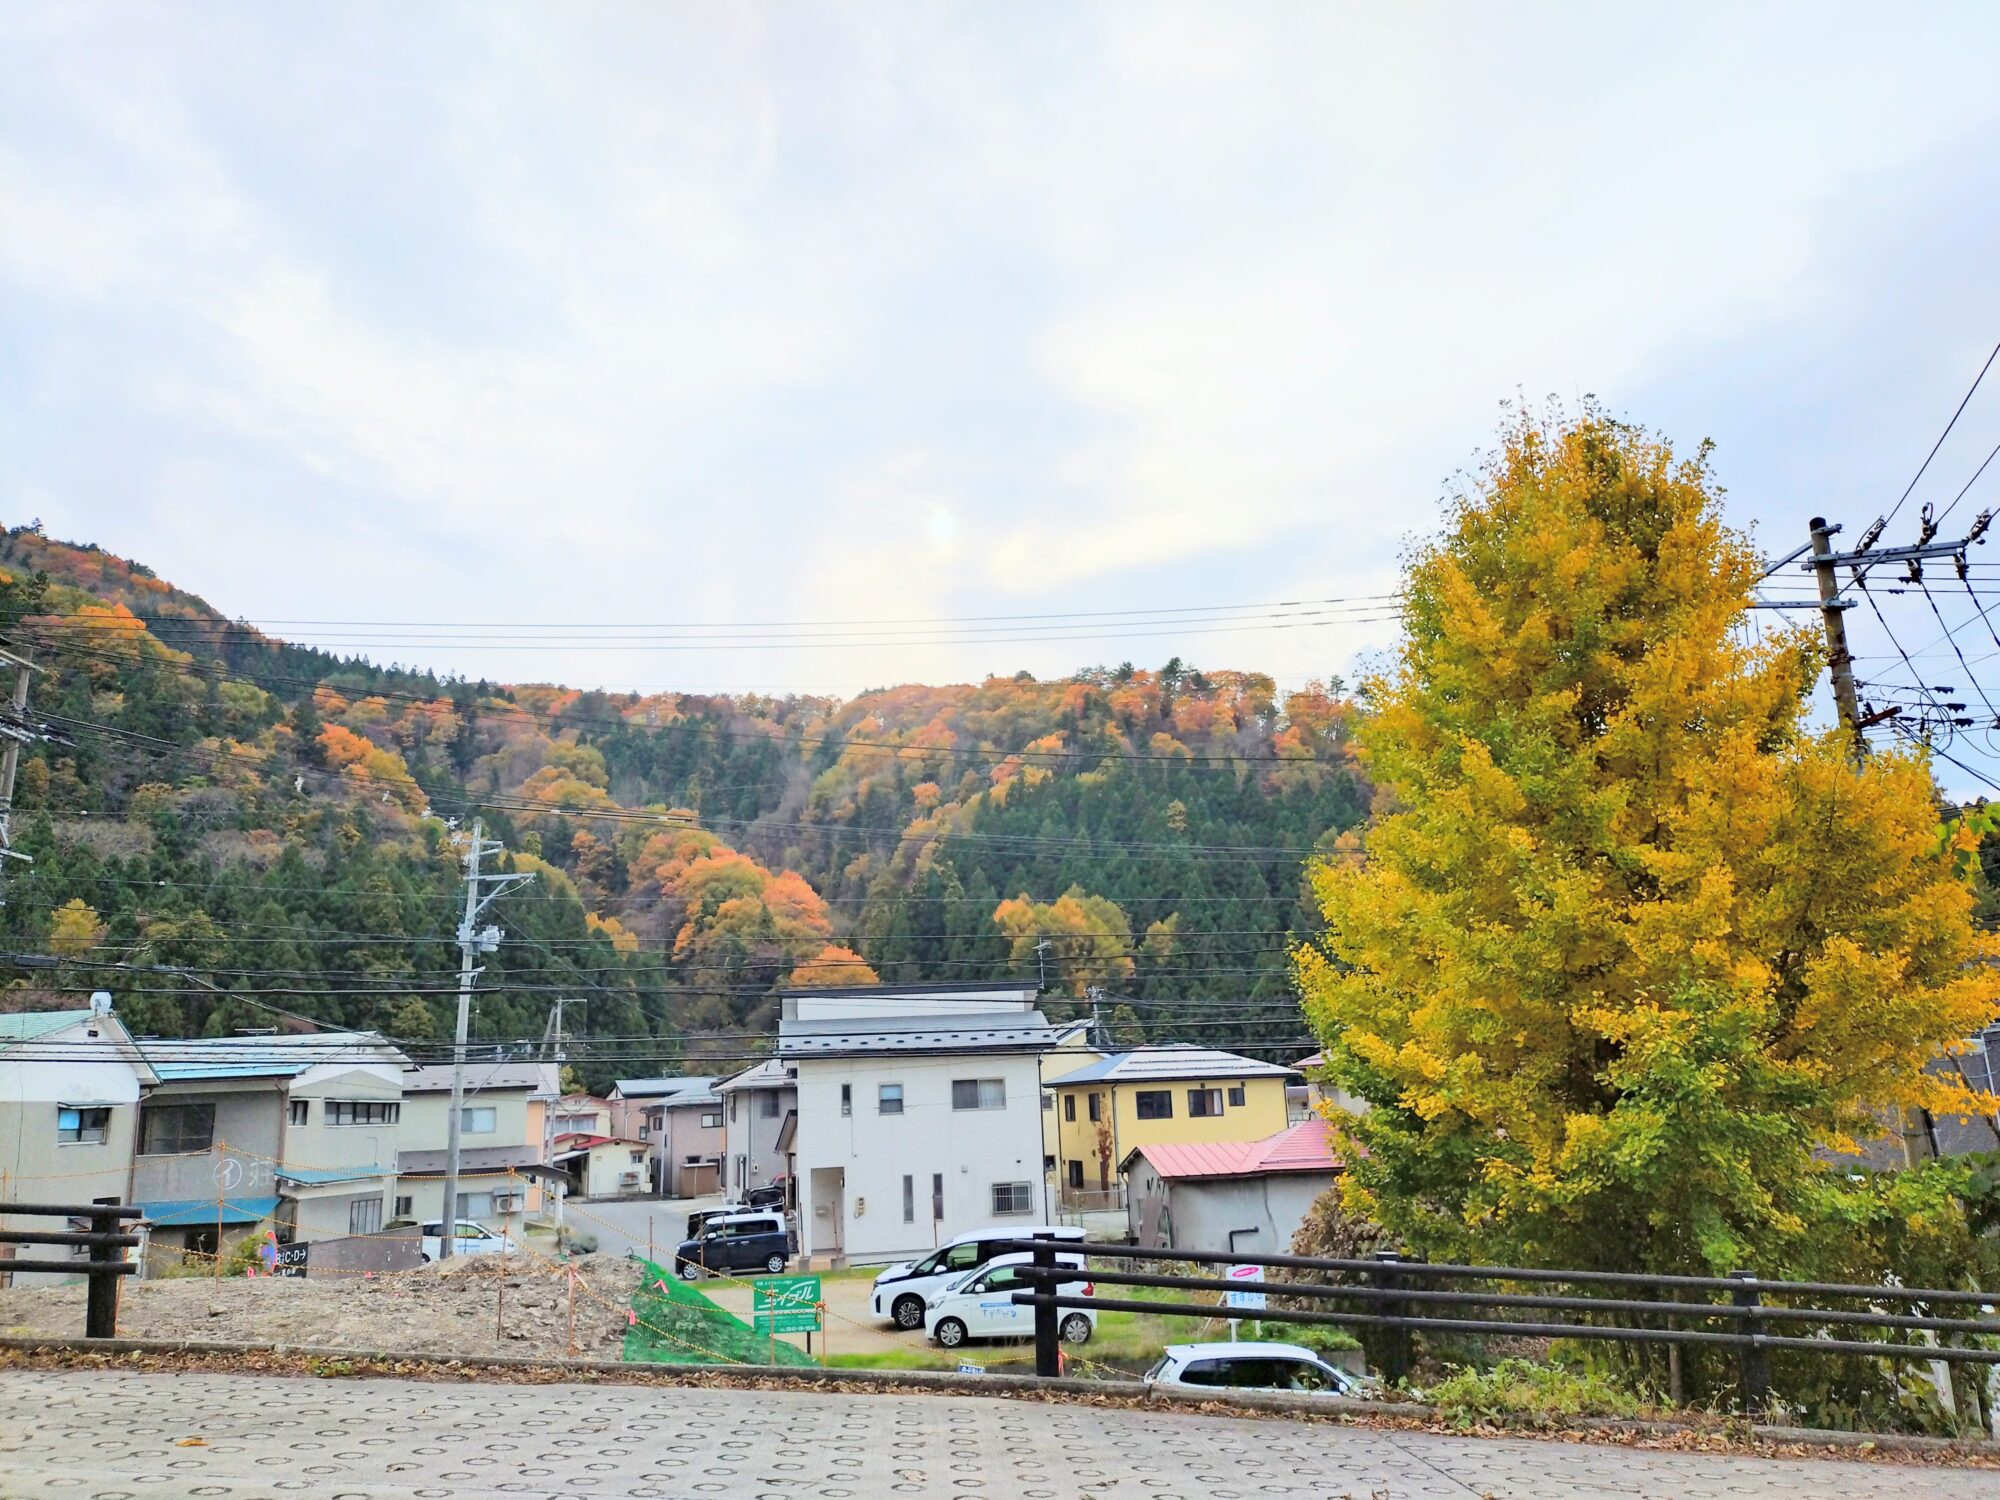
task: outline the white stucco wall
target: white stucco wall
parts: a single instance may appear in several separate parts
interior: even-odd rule
[[[958,1233],[992,1225],[1045,1223],[1048,1210],[1043,1172],[1039,1062],[1033,1054],[969,1055],[940,1057],[894,1056],[798,1060],[799,1243],[804,1254],[842,1253],[849,1261],[888,1261],[923,1251]],[[1003,1079],[1007,1101],[1001,1110],[953,1110],[952,1081],[983,1078]],[[992,1211],[991,1187],[1000,1182],[1029,1184],[1028,1212],[996,1219]],[[880,1084],[901,1083],[904,1103],[901,1115],[881,1115],[878,1106]],[[829,1178],[816,1173],[844,1172],[837,1226],[822,1192]],[[932,1213],[932,1174],[944,1177],[944,1217],[934,1222]],[[902,1179],[912,1177],[913,1216],[904,1221]],[[840,1113],[840,1087],[852,1085],[852,1114]]]

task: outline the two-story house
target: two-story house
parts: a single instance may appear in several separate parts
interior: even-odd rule
[[[1224,1051],[1187,1044],[1165,1044],[1116,1053],[1048,1080],[1057,1115],[1059,1182],[1066,1201],[1104,1205],[1115,1195],[1119,1164],[1141,1145],[1255,1141],[1277,1134],[1289,1125],[1285,1087],[1295,1076],[1293,1070]]]
[[[723,1103],[723,1190],[739,1200],[751,1189],[782,1182],[787,1188],[787,1207],[796,1208],[794,1161],[798,1123],[797,1068],[776,1058],[767,1059],[722,1081],[715,1088]]]
[[[556,1063],[482,1061],[467,1063],[461,1115],[460,1164],[456,1216],[500,1229],[542,1211],[546,1179],[559,1175],[549,1166],[543,1121],[535,1102],[553,1092]],[[394,1220],[439,1221],[445,1213],[442,1196],[448,1158],[452,1066],[446,1065],[412,1067],[402,1075],[403,1103],[398,1129],[397,1181],[391,1213]]]
[[[97,994],[88,1009],[0,1014],[0,1201],[82,1203],[128,1200],[141,1098],[157,1078],[113,1012],[109,994]],[[47,1231],[64,1227],[46,1219],[0,1216],[0,1226]],[[28,1246],[19,1253],[44,1260],[64,1253],[54,1248]],[[21,1285],[61,1280],[39,1273],[21,1273]],[[0,1274],[17,1248],[0,1245]],[[88,1258],[88,1247],[77,1247],[75,1258]]]
[[[647,1144],[650,1189],[662,1196],[686,1198],[708,1195],[719,1188],[723,1146],[722,1101],[715,1091],[716,1077],[708,1075],[619,1080],[608,1097],[613,1109],[612,1135],[638,1139]]]
[[[1049,1211],[1043,1186],[1040,1058],[1058,1034],[1036,1007],[1034,986],[950,985],[858,987],[782,993],[778,1061],[796,1069],[798,1124],[795,1147],[801,1253],[819,1264],[886,1261],[920,1253],[969,1228],[1038,1223]]]
[[[322,1032],[205,1039],[149,1039],[137,1044],[159,1080],[141,1104],[131,1197],[144,1209],[155,1244],[215,1255],[268,1221],[282,1240],[299,1241],[379,1233],[390,1214],[388,1200],[397,1170],[397,1133],[407,1058],[377,1033]]]

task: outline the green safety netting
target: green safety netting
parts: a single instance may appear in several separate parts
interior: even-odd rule
[[[644,1278],[631,1303],[637,1322],[627,1330],[623,1352],[624,1361],[675,1364],[729,1364],[813,1366],[818,1362],[790,1343],[764,1336],[659,1265],[641,1260]]]

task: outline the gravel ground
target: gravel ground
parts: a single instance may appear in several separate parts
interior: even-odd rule
[[[118,1331],[123,1337],[265,1342],[298,1346],[406,1350],[425,1353],[559,1357],[571,1353],[566,1279],[542,1260],[516,1256],[472,1258],[395,1275],[317,1279],[180,1278],[122,1284]],[[616,1360],[621,1356],[629,1300],[638,1278],[637,1265],[617,1257],[579,1258],[574,1351],[584,1357]],[[0,1333],[76,1336],[84,1329],[83,1287],[0,1289]]]

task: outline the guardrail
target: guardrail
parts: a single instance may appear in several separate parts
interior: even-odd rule
[[[1092,1258],[1212,1266],[1251,1266],[1361,1278],[1353,1282],[1284,1280],[1248,1284],[1222,1277],[1091,1268],[1096,1284],[1201,1292],[1256,1290],[1269,1298],[1319,1303],[1318,1307],[1263,1308],[1251,1315],[1265,1321],[1388,1329],[1382,1374],[1392,1385],[1408,1377],[1413,1331],[1719,1346],[1738,1353],[1740,1404],[1754,1412],[1768,1404],[1768,1354],[1774,1350],[1951,1362],[2000,1363],[2000,1348],[1945,1344],[1946,1337],[2000,1336],[2000,1317],[1941,1317],[1925,1311],[1888,1312],[1886,1305],[1920,1309],[1966,1306],[1992,1312],[2000,1292],[1766,1280],[1746,1271],[1711,1277],[1429,1263],[1386,1251],[1369,1260],[1165,1250],[1094,1244],[1086,1247]],[[1034,1253],[1021,1275],[1037,1286],[1011,1300],[1034,1307],[1037,1375],[1056,1376],[1059,1311],[1092,1308],[1212,1318],[1225,1313],[1217,1304],[1060,1295],[1058,1282],[1076,1279],[1075,1269],[1055,1266],[1056,1240],[1038,1237],[1007,1242],[1001,1249]],[[1665,1300],[1613,1295],[1539,1295],[1464,1286],[1474,1281],[1667,1293]],[[1864,1329],[1931,1334],[1934,1342],[1881,1342],[1835,1336],[1835,1330]],[[1811,1300],[1877,1304],[1856,1308],[1798,1305]],[[1554,1320],[1548,1313],[1585,1314],[1612,1321]],[[1822,1330],[1816,1333],[1771,1333],[1772,1324]],[[1727,1300],[1675,1300],[1702,1294]]]
[[[137,1206],[122,1204],[63,1205],[0,1203],[0,1221],[10,1216],[55,1218],[87,1221],[92,1225],[90,1232],[30,1230],[0,1227],[0,1244],[89,1247],[89,1259],[13,1259],[0,1261],[0,1271],[87,1275],[88,1281],[86,1304],[86,1338],[113,1338],[116,1332],[117,1277],[136,1273],[138,1266],[115,1252],[139,1244],[138,1235],[118,1232],[119,1221],[140,1219],[142,1212]]]

